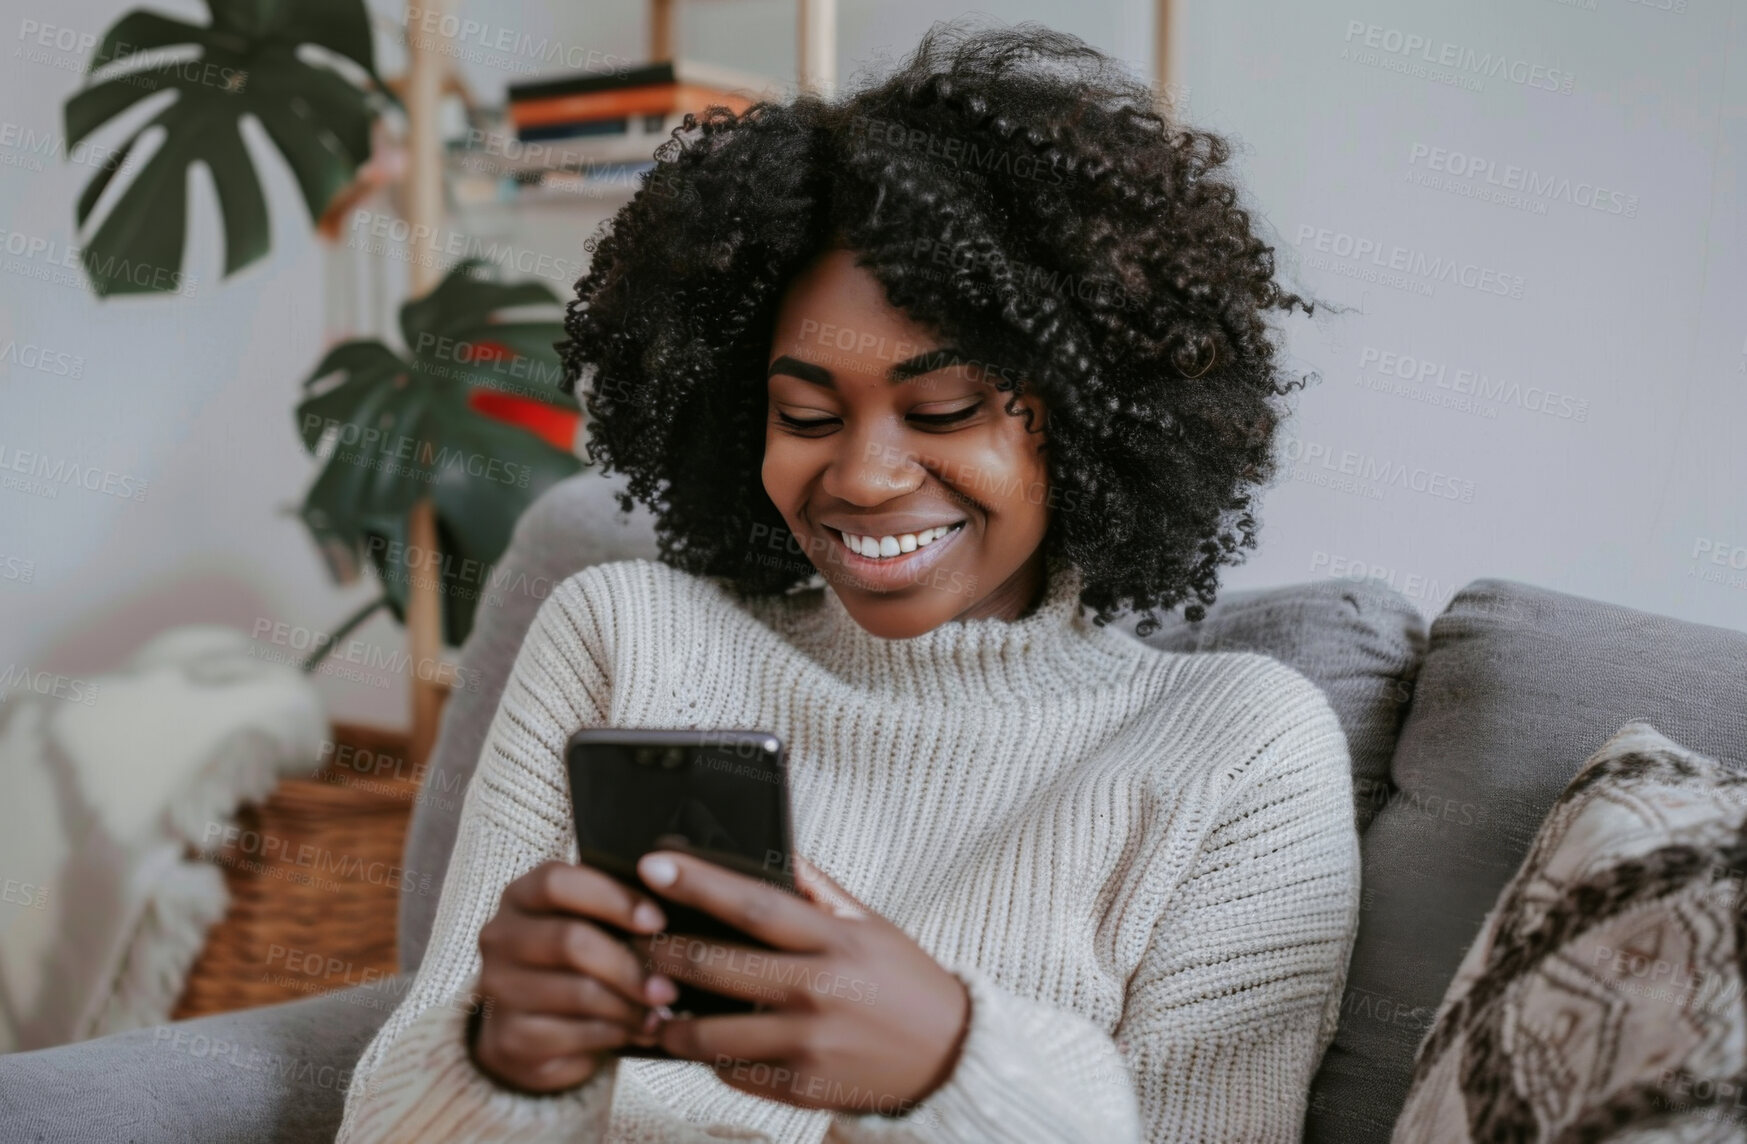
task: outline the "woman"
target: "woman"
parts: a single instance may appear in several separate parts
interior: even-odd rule
[[[1272,283],[1272,259],[1221,173],[1223,142],[1161,122],[1147,93],[1073,38],[1027,27],[977,34],[937,27],[899,73],[837,105],[808,98],[708,116],[663,149],[657,170],[600,243],[568,317],[570,377],[587,380],[590,449],[658,512],[663,561],[598,565],[570,579],[544,604],[519,654],[469,792],[431,944],[411,992],[359,1062],[340,1140],[979,1141],[1298,1140],[1311,1076],[1333,1033],[1358,916],[1359,860],[1345,738],[1324,697],[1295,671],[1259,654],[1164,654],[1104,625],[1119,612],[1211,604],[1220,567],[1254,545],[1251,491],[1269,477],[1281,386],[1264,315],[1305,303]],[[646,856],[638,892],[578,864],[562,753],[571,731],[588,724],[772,729],[787,740],[801,898],[679,853]],[[671,903],[701,907],[772,948],[688,942],[694,963],[659,936]],[[665,1020],[676,980],[770,1003],[758,1014]],[[631,1042],[664,1047],[677,1061],[615,1056]]]

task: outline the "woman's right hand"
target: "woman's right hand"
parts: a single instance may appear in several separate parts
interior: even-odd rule
[[[476,1066],[501,1084],[529,1093],[549,1093],[573,1087],[589,1079],[613,1050],[629,1044],[654,1045],[659,1018],[654,1007],[671,1003],[678,995],[672,979],[648,972],[626,941],[594,923],[602,921],[635,933],[656,933],[665,927],[665,915],[654,899],[589,866],[548,860],[507,885],[496,914],[480,931],[482,1012],[469,1050]]]

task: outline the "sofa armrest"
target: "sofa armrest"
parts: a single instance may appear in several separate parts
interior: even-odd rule
[[[0,1140],[53,1144],[208,1144],[267,1141],[328,1144],[337,1134],[352,1066],[406,991],[406,978],[396,978],[287,1003],[159,1025],[49,1049],[0,1056]]]

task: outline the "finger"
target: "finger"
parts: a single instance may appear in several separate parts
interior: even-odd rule
[[[778,949],[801,951],[825,949],[831,932],[829,914],[800,897],[761,880],[682,853],[663,850],[644,855],[638,862],[638,871],[648,885],[667,900],[698,908],[739,930]]]
[[[542,1094],[556,1092],[575,1087],[592,1078],[602,1065],[603,1059],[599,1053],[589,1053],[569,1057],[551,1058],[532,1066],[530,1080],[535,1092]]]
[[[666,925],[665,915],[654,898],[590,866],[549,860],[509,884],[504,894],[504,902],[525,913],[560,913],[578,915],[606,922],[634,932],[657,932]]]
[[[625,943],[588,922],[556,916],[532,916],[519,918],[512,937],[505,939],[489,924],[481,933],[481,950],[496,950],[500,944],[504,960],[535,969],[567,970],[595,977],[628,1001],[640,1004],[644,1001],[645,976],[635,952]]]
[[[538,969],[510,963],[496,963],[484,967],[480,981],[480,990],[507,1010],[521,1013],[615,1021],[634,1029],[641,1027],[649,1010],[646,1005],[629,1001],[596,977],[568,970]]]
[[[806,858],[794,855],[794,864],[797,885],[808,899],[825,906],[837,917],[849,919],[863,918],[873,913],[868,907],[842,887]]]
[[[658,1034],[660,1046],[678,1058],[708,1063],[722,1071],[749,1063],[787,1060],[799,1055],[804,1047],[805,1023],[809,1018],[794,1014],[762,1013],[724,1015],[695,1018],[676,1018],[665,1023]]]
[[[547,1060],[613,1050],[624,1046],[629,1040],[630,1030],[616,1022],[525,1013],[502,1013],[489,1020],[480,1032],[481,1041],[491,1038],[494,1056],[525,1069],[536,1067]]]
[[[687,934],[665,933],[633,940],[633,948],[644,957],[642,969],[725,996],[790,1008],[822,972],[817,958],[806,955],[794,955]]]

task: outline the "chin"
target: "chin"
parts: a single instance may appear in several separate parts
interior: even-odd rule
[[[845,608],[859,625],[873,635],[887,639],[907,639],[922,635],[952,620],[956,614],[944,600],[930,599],[939,594],[939,590],[919,585],[900,591],[876,592],[851,586],[840,587],[833,582],[831,589],[837,593]]]

